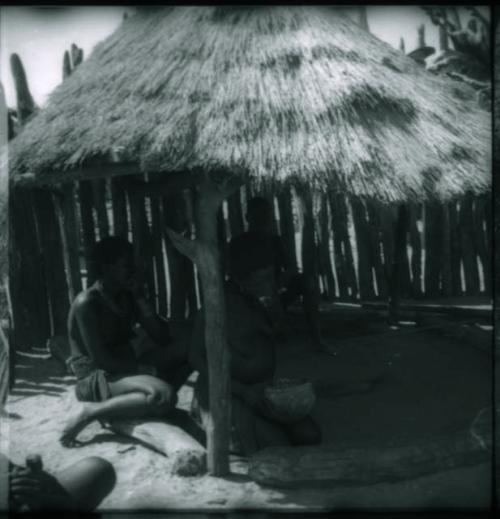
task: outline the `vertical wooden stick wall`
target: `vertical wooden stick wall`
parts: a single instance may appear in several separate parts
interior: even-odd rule
[[[71,183],[61,186],[52,194],[47,190],[15,190],[11,198],[10,278],[15,328],[14,340],[20,347],[44,343],[51,334],[66,334],[66,318],[70,302],[82,288],[83,266],[87,271],[87,284],[95,278],[89,252],[97,239],[111,233],[132,239],[145,263],[145,276],[149,292],[161,314],[182,320],[199,306],[194,266],[173,248],[164,233],[165,226],[191,234],[194,220],[191,193],[186,192],[162,199],[129,197],[121,179],[107,181]],[[395,253],[394,246],[395,212],[391,207],[330,192],[320,196],[315,206],[313,194],[306,190],[301,191],[305,209],[305,226],[300,230],[296,217],[297,197],[290,188],[282,188],[279,192],[263,191],[267,197],[277,201],[278,217],[275,224],[283,238],[292,260],[297,264],[296,237],[302,235],[301,265],[320,281],[329,300],[344,301],[387,297],[390,266]],[[402,262],[401,287],[403,297],[431,297],[491,294],[491,240],[492,220],[490,195],[475,196],[469,195],[447,203],[409,204],[408,227],[399,257]],[[227,200],[227,221],[221,216],[219,235],[222,244],[245,229],[245,205],[248,198],[262,192],[250,184]]]

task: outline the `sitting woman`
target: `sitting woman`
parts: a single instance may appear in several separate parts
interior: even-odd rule
[[[181,343],[173,345],[167,322],[156,315],[146,300],[137,279],[132,245],[124,239],[117,237],[106,237],[96,244],[92,258],[96,269],[97,281],[75,298],[70,310],[68,321],[71,356],[68,363],[77,378],[76,397],[83,405],[68,421],[62,433],[61,442],[68,446],[83,428],[92,421],[98,419],[136,418],[141,417],[165,417],[175,407],[177,400],[177,391],[192,371],[188,363],[187,348]],[[155,345],[141,355],[136,354],[133,345],[135,323],[140,324]]]
[[[291,424],[283,423],[267,404],[264,395],[264,390],[268,385],[272,385],[276,366],[275,350],[272,324],[267,313],[258,299],[233,280],[225,284],[227,337],[231,358],[230,372],[232,397],[231,402],[231,451],[238,454],[247,455],[266,447],[284,445],[314,445],[321,442],[321,432],[318,426],[310,416]],[[199,373],[194,392],[193,409],[193,418],[205,429],[210,426],[207,359],[204,341],[204,322],[203,311],[200,311],[196,321],[191,345],[190,358],[192,365]]]

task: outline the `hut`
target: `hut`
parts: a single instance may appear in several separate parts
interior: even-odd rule
[[[60,225],[62,243],[52,245],[62,248],[70,296],[80,288],[74,183],[80,182],[79,197],[104,179],[112,178],[115,227],[128,232],[124,195],[116,178],[139,174],[146,176],[142,191],[154,195],[192,187],[196,192],[196,240],[190,240],[171,230],[168,234],[177,248],[194,260],[200,275],[206,315],[206,341],[209,359],[210,402],[214,428],[208,434],[209,470],[217,476],[227,472],[229,361],[225,338],[225,318],[216,217],[223,201],[250,177],[263,186],[285,185],[308,186],[333,194],[351,193],[360,200],[354,216],[361,221],[366,217],[364,200],[395,204],[410,200],[445,200],[467,193],[484,193],[490,186],[490,114],[479,108],[469,86],[427,73],[418,64],[337,13],[334,7],[143,7],[104,42],[52,93],[47,106],[28,122],[12,142],[10,158],[12,193],[16,190],[53,190],[55,204],[43,226]],[[130,198],[131,225],[139,247],[146,245],[144,208],[132,194]],[[47,242],[42,246],[50,262],[51,247]],[[405,232],[401,223],[399,237]]]

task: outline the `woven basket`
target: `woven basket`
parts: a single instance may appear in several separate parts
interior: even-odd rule
[[[310,413],[316,401],[316,397],[314,391],[312,383],[301,379],[283,379],[276,381],[275,385],[265,388],[265,395],[268,405],[278,421],[288,424],[294,423],[307,417]]]

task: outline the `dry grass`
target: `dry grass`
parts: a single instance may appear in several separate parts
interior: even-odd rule
[[[463,84],[429,74],[404,55],[363,30],[330,7],[281,6],[242,8],[192,6],[142,9],[95,49],[91,56],[51,95],[47,107],[25,127],[12,146],[11,165],[16,176],[34,172],[42,183],[46,171],[67,171],[91,159],[106,157],[112,148],[123,147],[125,160],[137,161],[144,172],[243,167],[251,176],[268,181],[301,181],[385,200],[418,199],[428,195],[446,198],[471,190],[480,193],[490,186],[491,141],[490,114],[478,108],[473,90]],[[429,183],[427,171],[437,171]]]

